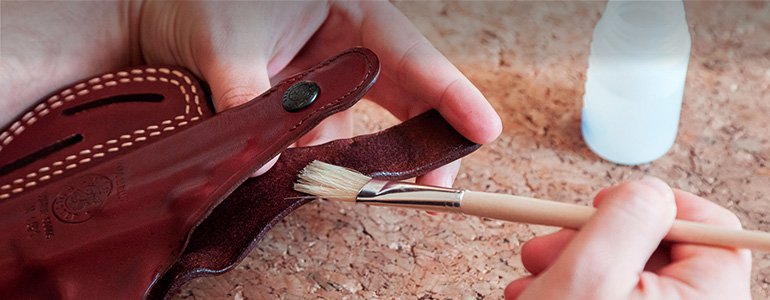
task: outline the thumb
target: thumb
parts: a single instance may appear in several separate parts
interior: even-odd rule
[[[223,63],[210,64],[201,70],[203,76],[210,85],[213,101],[216,110],[219,112],[241,105],[253,99],[270,88],[270,81],[266,65],[260,64],[237,63],[230,65]]]
[[[641,180],[629,182],[613,187],[599,194],[597,198],[601,203],[595,215],[581,229],[564,251],[549,268],[538,279],[535,286],[545,284],[559,284],[559,289],[543,289],[539,292],[556,293],[578,299],[617,299],[624,298],[634,290],[646,263],[672,225],[676,214],[676,208],[673,191],[659,179],[648,177]]]
[[[212,101],[217,112],[221,112],[244,104],[268,90],[271,86],[266,64],[236,62],[230,65],[221,62],[214,64],[210,64],[201,69],[202,76],[208,83],[210,87],[213,99]],[[267,162],[252,175],[257,176],[266,172],[277,162],[278,155]]]

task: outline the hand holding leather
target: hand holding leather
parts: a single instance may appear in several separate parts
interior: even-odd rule
[[[349,50],[284,81],[245,105],[213,116],[203,88],[187,71],[165,67],[132,68],[89,78],[54,93],[32,107],[0,132],[0,213],[3,217],[0,232],[0,289],[7,297],[60,298],[102,298],[115,295],[127,298],[139,298],[167,270],[182,251],[192,230],[218,203],[255,170],[329,115],[353,105],[373,84],[379,72],[379,61],[371,51],[359,48]],[[283,94],[300,79],[316,82],[321,91],[314,103],[299,112],[287,112],[283,106]]]
[[[230,194],[249,174],[327,116],[352,105],[371,87],[379,71],[378,60],[370,50],[350,49],[275,86],[246,105],[213,116],[204,88],[185,70],[166,67],[132,68],[92,77],[49,95],[0,131],[0,201],[1,229],[0,291],[6,296],[16,298],[161,298],[194,276],[224,272],[239,262],[276,221],[310,199],[297,197],[291,186],[298,170],[315,158],[366,171],[386,171],[372,175],[393,178],[415,177],[475,150],[479,146],[463,138],[434,111],[378,134],[329,143],[321,146],[288,150],[274,171],[247,182]],[[285,92],[301,79],[318,83],[321,91],[317,100],[300,112],[285,112],[281,101]]]
[[[464,136],[477,143],[488,143],[500,134],[501,124],[500,119],[477,88],[438,51],[429,42],[398,9],[388,2],[197,2],[169,2],[156,1],[145,3],[139,23],[142,55],[147,62],[153,64],[170,64],[186,66],[211,84],[215,107],[220,111],[242,104],[268,88],[270,84],[302,70],[351,46],[360,45],[373,50],[383,62],[382,77],[367,98],[381,105],[401,120],[406,120],[430,109],[435,109]],[[352,136],[350,115],[344,112],[325,121],[297,141],[297,146],[307,146]],[[417,180],[422,184],[445,185],[450,184],[459,167],[459,162]]]

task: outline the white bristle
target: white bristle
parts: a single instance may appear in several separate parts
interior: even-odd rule
[[[338,166],[315,160],[306,166],[300,173],[297,181],[294,185],[294,190],[322,198],[328,199],[348,201],[355,201],[356,197],[360,190],[371,178],[354,170]]]

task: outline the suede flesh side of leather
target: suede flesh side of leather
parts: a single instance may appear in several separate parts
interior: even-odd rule
[[[456,133],[434,110],[379,133],[307,148],[286,148],[329,115],[350,107],[372,87],[379,73],[379,61],[372,51],[355,47],[287,79],[246,104],[214,115],[206,87],[187,71],[172,67],[135,67],[88,78],[45,97],[0,131],[0,268],[0,294],[8,298],[45,299],[118,299],[163,298],[187,281],[198,276],[219,274],[235,266],[279,219],[310,200],[291,190],[297,172],[314,158],[357,169],[378,177],[398,179],[416,176],[461,157],[479,148]],[[295,113],[282,109],[282,95],[292,84],[304,80],[314,81],[320,88],[320,95],[309,107]],[[278,153],[283,153],[276,166],[263,176],[249,179],[249,175]]]
[[[0,258],[0,294],[8,298],[81,299],[145,298],[149,289],[180,257],[194,228],[228,195],[254,171],[328,116],[351,106],[371,88],[379,73],[379,60],[370,50],[355,47],[283,81],[243,106],[214,115],[205,90],[189,72],[173,67],[135,67],[87,78],[44,97],[0,131]],[[314,81],[321,89],[316,101],[299,112],[287,112],[282,105],[283,95],[290,86],[302,80]]]

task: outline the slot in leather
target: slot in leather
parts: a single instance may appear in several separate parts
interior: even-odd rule
[[[377,57],[368,49],[352,48],[282,82],[246,104],[219,114],[213,114],[205,89],[187,71],[170,67],[135,67],[86,79],[54,93],[40,101],[0,132],[0,165],[8,165],[75,133],[82,134],[82,141],[17,167],[0,177],[0,291],[7,298],[112,299],[133,299],[145,297],[150,288],[172,266],[183,250],[193,229],[229,194],[254,171],[328,116],[351,106],[369,90],[380,72]],[[311,80],[318,84],[322,91],[315,102],[300,112],[286,112],[281,105],[282,96],[288,87],[299,80]],[[109,103],[104,100],[129,94],[161,94],[164,100],[159,102],[133,101]],[[100,107],[66,115],[67,109],[88,108],[89,102]]]

